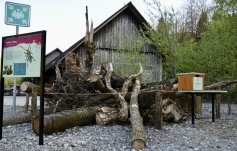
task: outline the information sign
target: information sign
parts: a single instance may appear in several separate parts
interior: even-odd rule
[[[8,2],[6,2],[5,5],[5,24],[9,25],[20,26],[29,27],[30,25],[30,13],[31,7],[28,5],[16,3]]]

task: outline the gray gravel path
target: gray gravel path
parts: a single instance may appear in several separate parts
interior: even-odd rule
[[[105,126],[95,125],[80,127],[76,127],[69,129],[64,132],[61,132],[50,135],[44,137],[44,145],[40,146],[38,144],[39,137],[33,133],[30,123],[16,125],[3,127],[3,138],[0,142],[0,150],[5,151],[131,151],[131,125],[113,125]],[[222,103],[221,110],[221,118],[217,119],[215,123],[211,123],[211,104],[207,103],[203,103],[203,119],[195,119],[195,127],[192,126],[190,116],[185,122],[178,124],[166,124],[162,130],[156,130],[154,127],[146,126],[145,129],[148,135],[148,141],[145,151],[211,151],[237,151],[237,105],[232,105],[233,115],[227,115],[227,105]],[[4,106],[4,116],[10,116],[12,113],[9,106]],[[18,108],[18,113],[20,113],[22,109]],[[9,109],[11,113],[7,113]]]

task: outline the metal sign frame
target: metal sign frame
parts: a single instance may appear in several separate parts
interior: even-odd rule
[[[29,34],[22,36],[4,37],[3,40],[3,48],[2,52],[3,58],[3,68],[2,67],[3,73],[2,77],[3,76],[4,78],[9,77],[40,77],[41,54],[41,50],[42,42],[41,33],[37,33],[39,34]]]
[[[3,71],[3,67],[4,43],[5,39],[11,38],[15,38],[20,37],[31,35],[36,35],[40,34],[41,36],[41,57],[40,62],[41,60],[40,71],[40,110],[40,120],[39,131],[40,129],[39,136],[39,145],[43,145],[44,123],[44,83],[45,79],[44,75],[45,69],[45,59],[46,41],[46,31],[37,31],[39,32],[35,32],[29,33],[16,35],[4,37],[2,37],[2,47],[1,66],[1,70],[0,93],[0,139],[2,139],[2,135],[3,119],[3,115],[4,89],[4,82]]]

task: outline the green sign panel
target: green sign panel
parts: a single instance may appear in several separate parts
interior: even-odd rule
[[[29,27],[30,25],[30,13],[31,7],[28,5],[16,3],[8,2],[6,2],[5,5],[5,24],[10,25],[20,26]]]

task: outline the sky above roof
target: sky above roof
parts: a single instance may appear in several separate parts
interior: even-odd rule
[[[29,1],[23,0],[13,0],[9,2],[25,4],[30,5],[31,9],[30,27],[19,27],[19,34],[27,33],[32,32],[43,30],[47,30],[46,49],[46,53],[48,53],[57,48],[58,48],[62,51],[66,50],[76,42],[82,38],[85,34],[86,27],[85,26],[85,16],[86,6],[88,6],[89,17],[90,21],[92,18],[95,27],[96,27],[113,14],[125,5],[131,1],[132,3],[145,18],[149,23],[149,18],[147,15],[147,5],[141,0],[59,0],[33,0]],[[0,8],[1,12],[0,19],[0,37],[8,36],[16,34],[16,27],[11,25],[7,25],[4,23],[5,13],[5,2],[8,1],[0,0]],[[165,7],[168,8],[172,6],[176,8],[180,8],[184,0],[160,0],[163,8]]]

